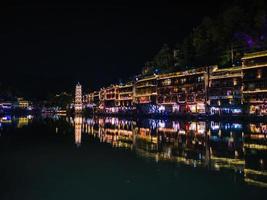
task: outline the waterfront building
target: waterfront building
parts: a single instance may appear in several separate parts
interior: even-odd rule
[[[89,99],[87,100],[89,104],[93,105],[94,103],[94,92],[90,92],[92,93],[89,93],[87,97]]]
[[[220,69],[217,67],[210,69],[209,82],[209,86],[207,91],[210,114],[241,114],[242,112],[242,72],[241,67],[236,67],[224,68]]]
[[[104,105],[106,96],[105,93],[105,88],[101,88],[99,92],[98,93],[98,98],[99,102],[98,106],[101,111],[105,111],[105,103]]]
[[[82,101],[84,105],[88,105],[89,103],[89,94],[86,94],[82,96]]]
[[[242,66],[227,67],[221,68],[217,66],[201,67],[193,69],[164,74],[155,74],[148,76],[139,76],[132,82],[119,85],[112,85],[106,88],[103,88],[98,92],[91,93],[87,98],[89,102],[93,102],[93,105],[104,112],[109,112],[116,113],[127,110],[137,110],[138,113],[147,113],[145,114],[160,113],[166,114],[175,113],[184,113],[201,114],[208,113],[212,115],[238,115],[246,113],[260,115],[267,115],[267,51],[258,52],[245,54],[242,60]]]
[[[13,111],[17,109],[26,110],[26,109],[28,110],[32,109],[32,107],[31,103],[27,100],[26,100],[23,98],[18,98],[14,101],[10,101],[0,102],[0,110],[3,110],[4,112]]]
[[[99,106],[100,102],[100,91],[94,91],[92,95],[93,104],[97,106]]]
[[[263,115],[267,115],[267,51],[260,51],[262,52],[249,53],[245,54],[242,60],[243,85],[243,96],[244,102],[248,107],[248,112],[251,114]]]
[[[134,102],[138,107],[139,111],[147,113],[153,113],[157,112],[157,105],[156,107],[157,99],[157,75],[152,75],[147,77],[137,78],[137,79],[134,86],[134,90],[133,95],[134,93]]]
[[[153,75],[151,76],[144,77],[142,78],[138,78],[135,83],[134,92],[134,102],[138,104],[144,104],[149,103],[156,104],[157,88],[157,75]]]
[[[23,109],[27,109],[28,108],[30,103],[28,102],[30,101],[28,101],[23,98],[17,98],[17,104],[16,104],[18,108]]]
[[[118,86],[118,94],[119,106],[124,107],[132,107],[133,105],[133,83],[131,82],[129,83],[128,83],[121,85]]]
[[[118,90],[119,86],[117,85],[110,85],[110,86],[101,90],[101,96],[104,108],[106,112],[116,113],[118,112],[119,100]]]
[[[1,102],[0,104],[0,108],[4,111],[9,111],[13,109],[13,105],[12,102],[8,102],[6,100],[5,102]]]
[[[95,106],[94,101],[94,93],[96,92],[92,92],[88,94],[85,94],[83,97],[83,102],[86,106],[87,107],[91,108]]]
[[[77,113],[82,111],[83,104],[82,103],[82,87],[79,83],[76,85],[75,92],[75,103],[74,108],[76,113],[77,111]]]
[[[164,110],[168,109],[168,111],[173,112],[182,112],[201,113],[205,113],[205,101],[206,96],[205,94],[207,82],[207,70],[204,66],[202,68],[166,74],[162,74],[158,76],[157,93],[157,104],[161,105],[160,109]]]
[[[160,106],[160,110],[163,111],[170,112],[174,112],[179,111],[178,98],[178,85],[176,85],[173,77],[174,77],[179,73],[173,73],[169,74],[160,74],[157,80],[157,102]]]

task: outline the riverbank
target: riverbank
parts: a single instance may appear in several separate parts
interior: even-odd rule
[[[82,115],[86,117],[113,117],[131,119],[135,120],[136,119],[150,118],[151,119],[161,119],[165,120],[169,119],[173,120],[177,119],[182,120],[198,120],[211,121],[209,120],[218,121],[232,121],[253,122],[267,122],[267,115],[261,115],[263,116],[255,115],[250,115],[246,114],[240,115],[210,115],[206,114],[184,113],[167,113],[169,114],[161,113],[114,113],[94,112],[96,113],[88,112],[83,112],[78,114],[73,112],[64,112],[64,114],[60,113],[45,113],[47,115],[54,115],[69,116]],[[11,116],[33,115],[37,116],[41,115],[45,114],[41,112],[36,111],[33,111],[29,112],[10,112],[0,113],[0,117],[3,117],[8,115]]]
[[[261,121],[267,121],[267,115],[262,116],[250,115],[212,115],[202,114],[182,113],[177,113],[163,114],[159,113],[155,114],[150,114],[138,113],[140,114],[134,113],[86,113],[83,115],[87,116],[91,116],[110,117],[114,117],[132,119],[144,118],[159,119],[171,119],[192,120],[204,120],[225,121],[245,121],[249,122],[253,121],[257,122]]]

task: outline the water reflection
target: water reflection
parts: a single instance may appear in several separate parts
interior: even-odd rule
[[[75,115],[74,121],[75,137],[75,143],[77,146],[78,148],[81,144],[81,140],[82,128],[82,123],[83,125],[82,120],[83,120],[82,116],[78,116],[80,115],[76,116]]]
[[[85,137],[109,144],[114,148],[119,148],[128,149],[136,153],[137,156],[148,159],[152,159],[156,162],[171,162],[180,165],[194,167],[205,168],[209,170],[222,171],[231,171],[247,183],[258,186],[267,187],[267,122],[263,123],[242,123],[238,122],[232,123],[227,122],[205,121],[183,121],[144,119],[145,120],[129,120],[110,117],[102,118],[87,118],[77,115],[78,116],[65,118],[54,116],[52,121],[56,122],[55,129],[55,133],[68,133],[73,130],[74,134],[74,142],[78,148],[87,141],[81,141],[84,134],[91,137]],[[12,117],[14,116],[4,116],[0,118],[0,131],[6,127],[13,126],[20,128],[32,123],[34,117],[30,116]],[[69,128],[71,124],[73,129]]]
[[[27,126],[28,124],[32,122],[33,117],[32,115],[22,116],[16,117],[18,116],[5,115],[7,116],[4,116],[0,117],[0,127],[10,126],[10,125],[14,126],[18,128],[22,128],[23,126]]]
[[[250,123],[248,124],[236,123],[196,121],[181,121],[159,120],[148,119],[144,120],[128,120],[109,117],[105,118],[90,118],[86,119],[76,115],[74,119],[67,119],[75,128],[75,143],[77,146],[81,145],[81,139],[82,133],[91,135],[93,138],[102,142],[111,144],[115,148],[122,148],[131,149],[139,156],[155,160],[156,162],[163,161],[170,161],[182,165],[188,165],[194,167],[204,167],[213,170],[231,170],[242,176],[245,182],[259,186],[267,187],[267,123]]]

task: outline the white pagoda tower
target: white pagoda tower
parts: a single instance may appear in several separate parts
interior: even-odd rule
[[[76,113],[80,113],[82,110],[82,87],[79,82],[76,86],[75,91],[75,103],[74,108]]]

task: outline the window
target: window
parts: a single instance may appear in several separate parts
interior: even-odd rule
[[[162,81],[162,85],[165,86],[171,85],[171,79],[164,79],[166,80]]]

